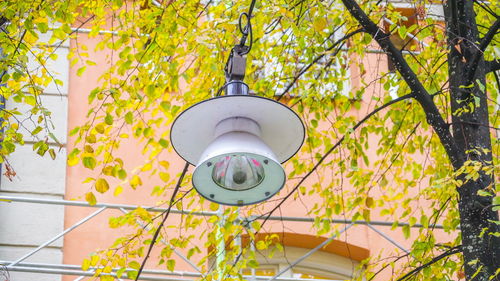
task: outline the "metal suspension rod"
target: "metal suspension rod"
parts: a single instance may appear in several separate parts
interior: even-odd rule
[[[42,249],[66,234],[87,221],[100,213],[106,209],[106,207],[101,208],[90,215],[81,220],[62,232],[57,235],[51,239],[41,245],[32,251],[13,262],[6,267],[10,270],[11,267],[14,266],[20,262],[31,256]]]
[[[410,252],[401,245],[392,239],[384,233],[379,230],[371,225],[369,224],[367,224],[368,227],[377,233],[391,243],[406,253],[409,254]]]

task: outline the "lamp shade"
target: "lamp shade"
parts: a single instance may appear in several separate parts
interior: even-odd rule
[[[196,166],[193,176],[193,185],[199,194],[211,201],[226,205],[248,205],[266,200],[278,192],[284,185],[286,177],[281,164],[294,155],[303,143],[305,132],[304,127],[300,119],[291,109],[273,100],[256,96],[238,95],[219,97],[207,100],[194,105],[179,115],[172,126],[171,133],[171,142],[177,153],[188,162]]]

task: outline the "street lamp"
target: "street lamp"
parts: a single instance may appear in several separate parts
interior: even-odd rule
[[[196,190],[204,197],[211,201],[226,205],[246,205],[253,204],[266,200],[278,192],[283,186],[285,182],[285,172],[280,164],[286,161],[296,153],[304,141],[304,127],[298,115],[286,106],[273,100],[257,96],[243,95],[227,95],[206,100],[194,105],[180,114],[174,122],[171,132],[171,142],[176,152],[188,162],[196,166],[193,176],[193,184]]]
[[[191,181],[200,195],[209,200],[220,204],[241,206],[254,204],[268,199],[283,188],[286,178],[285,172],[281,164],[288,160],[300,149],[305,137],[305,129],[300,117],[288,107],[274,100],[248,94],[249,90],[243,79],[245,75],[246,56],[251,46],[245,46],[246,34],[242,42],[234,47],[225,68],[227,81],[216,97],[197,103],[180,114],[173,123],[170,136],[173,149],[185,160],[196,167]],[[252,30],[248,22],[247,27],[239,30]],[[226,95],[220,95],[224,89]]]

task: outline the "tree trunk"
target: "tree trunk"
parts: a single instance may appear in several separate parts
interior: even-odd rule
[[[452,129],[454,141],[461,150],[464,159],[481,162],[485,165],[492,165],[491,139],[490,137],[487,98],[485,85],[485,65],[481,50],[476,42],[480,42],[472,0],[449,0],[445,5],[448,43],[450,50],[448,57],[449,84],[450,88],[452,117]],[[477,180],[467,182],[458,189],[459,198],[460,225],[462,233],[462,247],[465,271],[468,280],[488,280],[500,266],[500,238],[487,234],[500,231],[499,227],[491,221],[498,221],[498,213],[492,210],[492,196],[478,196],[478,190],[485,190],[492,187],[494,176],[481,173]],[[498,276],[496,280],[500,280]]]
[[[491,142],[485,84],[486,67],[482,53],[500,26],[500,21],[496,21],[484,38],[480,42],[472,0],[448,0],[445,5],[448,43],[450,50],[448,58],[450,95],[452,114],[452,134],[433,101],[431,96],[422,85],[399,51],[394,46],[388,36],[364,12],[354,0],[342,0],[349,12],[377,42],[383,50],[387,52],[395,67],[411,89],[415,99],[419,102],[426,114],[427,120],[439,138],[456,172],[468,162],[465,160],[478,161],[485,165],[492,165]],[[477,191],[491,189],[494,177],[481,172],[478,179],[466,182],[458,188],[459,200],[460,223],[462,238],[462,248],[465,272],[467,280],[487,281],[500,267],[500,238],[488,233],[500,232],[500,227],[494,223],[498,218],[498,213],[492,210],[492,196],[479,196]],[[500,280],[500,275],[495,279]]]

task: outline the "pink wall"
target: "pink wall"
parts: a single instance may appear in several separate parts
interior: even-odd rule
[[[131,229],[109,229],[108,224],[109,217],[121,214],[118,210],[107,210],[96,218],[64,237],[64,264],[81,264],[82,260],[97,249],[104,249],[110,246],[116,238],[127,233]],[[87,94],[98,85],[98,77],[109,63],[110,53],[106,51],[98,52],[90,52],[93,61],[100,62],[95,66],[89,66],[82,76],[77,76],[76,71],[81,66],[79,62],[71,68],[69,90],[69,129],[81,125],[85,122],[88,109],[87,100]],[[368,249],[372,255],[390,255],[396,247],[362,224],[354,227],[338,239]],[[98,202],[131,204],[148,206],[155,205],[157,201],[168,199],[150,196],[151,188],[155,183],[150,181],[135,190],[125,187],[123,193],[115,198],[112,191],[97,197]],[[84,200],[84,194],[90,190],[91,186],[81,182],[93,174],[80,165],[67,168],[67,179],[66,200]],[[299,200],[289,200],[277,215],[303,217],[307,217],[307,206],[319,202],[318,198],[307,196],[301,196]],[[271,232],[287,231],[296,233],[315,234],[309,223],[271,221],[266,224],[265,230]],[[370,80],[375,79],[379,72],[386,67],[384,55],[369,54],[363,61],[367,69],[364,79]],[[143,160],[138,144],[131,141],[120,148],[125,163],[129,163],[128,169],[139,165]],[[68,207],[65,211],[65,228],[69,226],[95,210],[88,208]],[[412,243],[404,239],[400,229],[391,230],[387,227],[378,227],[379,229],[408,249]],[[84,34],[79,34],[77,43],[87,45],[88,50],[93,50],[95,45],[99,42],[100,38],[89,38]],[[182,170],[183,163],[177,155],[170,153],[167,159],[178,159],[171,162],[171,171],[173,176]],[[364,104],[361,110],[351,113],[361,118],[375,105],[368,103]],[[351,71],[353,88],[359,87],[359,73],[354,67]],[[377,93],[382,90],[380,84],[374,83],[366,90]],[[194,271],[187,264],[179,261],[178,270]],[[174,224],[179,220],[178,216],[174,215],[169,218],[169,223]],[[296,180],[289,180],[285,190],[292,188]],[[377,280],[385,280],[392,273],[388,271]],[[382,220],[377,212],[373,212],[372,220]],[[68,151],[71,151],[73,137],[68,142]],[[203,237],[198,244],[204,250]],[[76,41],[72,39],[71,48],[76,47]],[[149,262],[149,267],[155,266],[153,262]],[[312,184],[310,179],[305,185]],[[176,232],[176,230],[170,229],[168,231]],[[64,278],[72,281],[74,278]],[[375,157],[373,151],[371,156]]]

